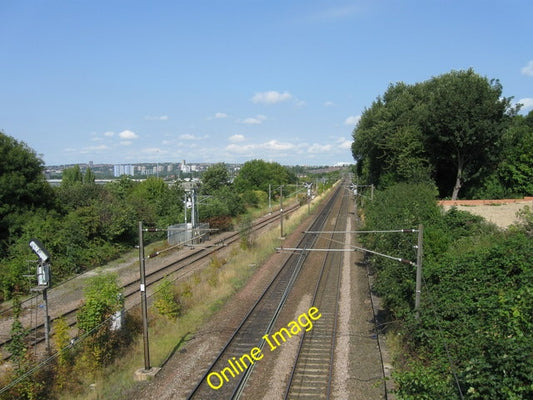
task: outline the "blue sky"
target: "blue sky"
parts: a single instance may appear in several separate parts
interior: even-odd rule
[[[48,165],[92,162],[99,163],[176,162],[243,162],[256,158],[288,165],[333,165],[340,162],[354,162],[351,153],[352,131],[361,113],[392,83],[402,81],[411,85],[454,70],[472,68],[480,75],[501,80],[505,96],[524,103],[523,113],[533,109],[533,46],[531,42],[532,0],[430,0],[422,1],[362,0],[354,1],[280,0],[169,1],[75,0],[0,0],[0,130],[31,146]]]

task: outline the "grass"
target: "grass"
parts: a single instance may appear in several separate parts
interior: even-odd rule
[[[149,337],[151,366],[160,367],[176,351],[213,315],[222,308],[229,298],[243,286],[253,274],[259,265],[263,264],[275,251],[275,247],[279,244],[279,227],[275,226],[269,232],[262,234],[260,239],[255,239],[250,248],[243,250],[236,245],[227,260],[212,260],[209,266],[191,276],[185,281],[175,282],[175,290],[182,306],[182,315],[172,321],[158,315],[152,306],[149,311]],[[133,377],[136,370],[144,366],[144,355],[142,338],[140,334],[124,354],[103,370],[94,381],[84,381],[85,390],[81,393],[66,393],[57,397],[63,400],[99,399],[103,398],[111,400],[123,398],[143,384],[134,381]],[[307,206],[303,206],[284,222],[284,230],[286,234],[293,232],[307,216]],[[140,321],[140,310],[133,310],[129,317]],[[315,209],[323,195],[313,201],[311,210]]]

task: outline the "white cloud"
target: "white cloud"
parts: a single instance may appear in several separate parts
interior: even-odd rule
[[[120,144],[124,146],[129,146],[134,142],[130,141],[121,141]]]
[[[233,143],[237,143],[241,142],[245,140],[245,138],[244,136],[239,134],[235,134],[235,135],[230,136],[228,140]]]
[[[330,144],[323,145],[314,143],[316,144],[309,146],[308,151],[310,153],[320,153],[327,152],[331,151],[333,146]]]
[[[327,107],[331,107],[335,105],[332,101],[326,101],[325,103],[324,101],[324,106]]]
[[[147,115],[146,117],[145,115],[145,120],[149,120],[164,121],[168,120],[168,115],[154,116]]]
[[[243,144],[245,145],[231,144],[226,146],[226,150],[233,152],[240,153],[246,153],[254,151],[285,151],[294,149],[297,147],[291,143],[286,143],[275,140],[270,140],[270,141],[258,144]]]
[[[122,139],[135,139],[139,137],[135,132],[129,130],[125,130],[119,133],[119,137]]]
[[[355,126],[359,121],[361,117],[362,116],[350,116],[346,118],[344,122],[345,125]]]
[[[533,109],[533,98],[523,98],[519,100],[518,101],[517,103],[523,104],[521,110],[523,111],[527,111],[531,109]]]
[[[249,144],[245,145],[231,144],[224,148],[228,151],[238,153],[246,153],[250,151],[256,150],[258,148],[257,145]]]
[[[224,119],[228,117],[228,114],[227,114],[223,112],[217,112],[212,116],[207,117],[207,120],[220,119]]]
[[[107,137],[111,137],[114,136],[115,133],[112,131],[105,131],[103,135]]]
[[[278,151],[283,150],[289,150],[294,148],[295,147],[293,144],[280,142],[276,140],[272,140],[268,142],[267,142],[262,145],[262,147],[268,150],[274,150]]]
[[[338,148],[343,149],[351,149],[352,142],[350,140],[346,140],[348,139],[341,137],[343,138],[340,138],[336,141]]]
[[[191,134],[183,134],[178,137],[183,140],[188,140],[193,141],[206,139],[210,136],[206,135],[202,136],[202,137]]]
[[[292,95],[286,91],[282,93],[275,91],[269,91],[263,92],[255,93],[251,100],[254,103],[269,104],[273,104],[281,102],[286,101],[292,98]]]
[[[524,75],[531,76],[533,76],[533,60],[529,61],[528,65],[527,65],[521,69],[521,73]]]
[[[243,124],[260,124],[267,119],[267,117],[263,115],[258,115],[255,117],[251,117],[247,118],[242,121]]]

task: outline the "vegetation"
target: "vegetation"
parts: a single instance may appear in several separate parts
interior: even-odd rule
[[[89,279],[84,291],[85,299],[77,314],[77,325],[80,335],[84,336],[82,353],[76,366],[85,374],[93,375],[99,367],[107,365],[112,361],[126,339],[123,335],[128,333],[113,327],[113,321],[123,313],[124,302],[117,276],[110,274],[99,274]]]
[[[518,107],[511,106],[511,99],[502,97],[502,85],[496,80],[488,80],[470,69],[465,71],[453,71],[413,85],[403,83],[391,84],[385,93],[364,111],[353,133],[352,153],[357,163],[357,174],[367,183],[372,183],[380,187],[386,187],[398,182],[432,182],[438,187],[440,198],[449,197],[456,200],[461,192],[465,197],[524,195],[533,195],[533,159],[531,155],[533,131],[533,111],[525,118],[517,114]]]
[[[87,168],[83,174],[78,166],[64,169],[61,185],[56,188],[50,187],[43,176],[43,163],[29,147],[0,132],[0,148],[4,156],[0,163],[0,300],[9,299],[15,291],[23,292],[29,288],[22,275],[32,273],[27,260],[32,258],[28,244],[31,238],[38,238],[52,255],[52,275],[55,283],[92,268],[117,257],[125,250],[137,244],[137,221],[142,220],[146,226],[165,227],[185,220],[185,208],[183,202],[185,193],[180,184],[169,185],[159,178],[150,177],[140,183],[125,176],[114,182],[104,185],[95,184],[94,174]],[[296,176],[287,169],[276,163],[253,160],[245,164],[235,183],[231,181],[226,165],[222,163],[213,165],[206,171],[198,188],[199,220],[209,222],[213,228],[228,229],[232,227],[232,219],[245,213],[248,208],[267,204],[269,181],[274,186],[296,182]],[[150,235],[153,240],[161,239],[165,236]]]
[[[90,279],[85,291],[85,301],[79,316],[83,331],[73,347],[69,345],[70,339],[66,322],[62,319],[54,321],[54,350],[59,352],[49,367],[53,373],[45,377],[40,371],[28,377],[23,386],[16,386],[4,395],[6,399],[17,398],[81,399],[94,398],[118,399],[128,397],[135,386],[132,378],[135,370],[141,367],[143,362],[143,346],[140,334],[140,318],[135,309],[126,316],[125,326],[121,333],[110,331],[110,316],[123,305],[115,275],[100,274]],[[154,292],[154,307],[149,307],[151,361],[153,366],[161,366],[185,341],[192,334],[237,290],[243,286],[258,266],[273,252],[272,243],[278,236],[277,228],[264,234],[265,240],[247,249],[234,248],[227,259],[212,257],[208,267],[177,283],[165,277]],[[288,220],[286,228],[288,232],[295,229],[307,215],[307,210],[302,208]],[[110,353],[102,357],[105,346],[111,346]],[[138,338],[131,339],[136,333]]]
[[[471,70],[455,71],[412,85],[395,83],[365,111],[353,132],[352,152],[357,162],[356,173],[361,181],[378,185],[373,200],[361,207],[366,230],[415,229],[421,223],[424,227],[422,297],[418,320],[414,311],[416,266],[374,256],[366,258],[377,274],[373,289],[381,296],[389,318],[387,326],[398,344],[395,354],[395,378],[398,399],[533,399],[533,249],[531,245],[533,218],[529,207],[520,213],[521,223],[503,232],[481,218],[453,208],[446,213],[436,206],[436,197],[504,198],[533,195],[533,111],[526,116],[517,115],[518,106],[512,107],[510,98],[502,97],[502,85],[497,81],[481,77]],[[403,233],[368,234],[362,239],[366,247],[377,252],[414,261],[416,236]]]
[[[424,250],[422,299],[419,319],[414,318],[415,267],[373,257],[369,260],[378,273],[374,289],[383,297],[395,335],[401,337],[401,349],[396,354],[397,371],[395,375],[398,398],[403,399],[473,399],[528,399],[533,397],[533,320],[533,252],[531,230],[533,219],[529,210],[522,212],[522,223],[502,232],[479,217],[453,209],[445,213],[436,206],[435,196],[438,190],[432,185],[402,183],[376,192],[374,200],[364,208],[365,228],[371,230],[416,228],[420,222],[424,225]],[[403,233],[367,235],[365,246],[382,253],[413,260],[416,237]]]

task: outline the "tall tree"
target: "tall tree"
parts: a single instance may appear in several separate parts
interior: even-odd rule
[[[423,85],[408,85],[401,82],[389,86],[384,95],[376,100],[369,109],[365,110],[358,125],[354,131],[354,141],[352,145],[352,152],[358,163],[358,174],[364,176],[371,183],[380,183],[384,184],[404,181],[413,182],[419,182],[428,181],[431,172],[428,157],[425,151],[420,121],[424,118],[426,105],[423,99]]]
[[[451,196],[456,200],[465,182],[477,180],[495,170],[500,158],[498,150],[503,133],[516,113],[516,108],[511,107],[511,99],[502,97],[502,85],[496,80],[489,80],[476,74],[473,70],[454,71],[414,85],[400,83],[390,86],[384,95],[376,100],[369,109],[365,110],[353,133],[352,153],[358,164],[357,169],[360,175],[375,184],[388,184],[401,181],[424,182],[430,175],[437,185],[441,196]]]
[[[202,185],[201,190],[203,194],[212,194],[214,193],[223,187],[229,185],[230,178],[229,171],[224,163],[218,163],[209,167],[202,176]]]
[[[286,168],[275,162],[266,162],[263,160],[255,159],[244,163],[235,179],[235,184],[238,191],[242,193],[251,190],[261,190],[268,193],[269,183],[273,187],[290,183],[295,183],[297,180],[296,176]]]
[[[427,83],[429,98],[429,108],[425,128],[431,156],[436,166],[438,179],[453,173],[454,178],[453,183],[452,200],[457,199],[464,182],[487,170],[487,166],[495,166],[502,136],[516,110],[511,107],[511,99],[502,97],[502,86],[498,80],[489,80],[476,74],[473,70],[454,71],[434,78]]]
[[[83,183],[86,184],[94,184],[95,182],[95,176],[93,172],[90,168],[87,168],[83,177]]]
[[[65,187],[69,187],[83,183],[83,175],[78,164],[74,166],[69,168],[65,168],[62,173],[62,177],[61,186]]]

